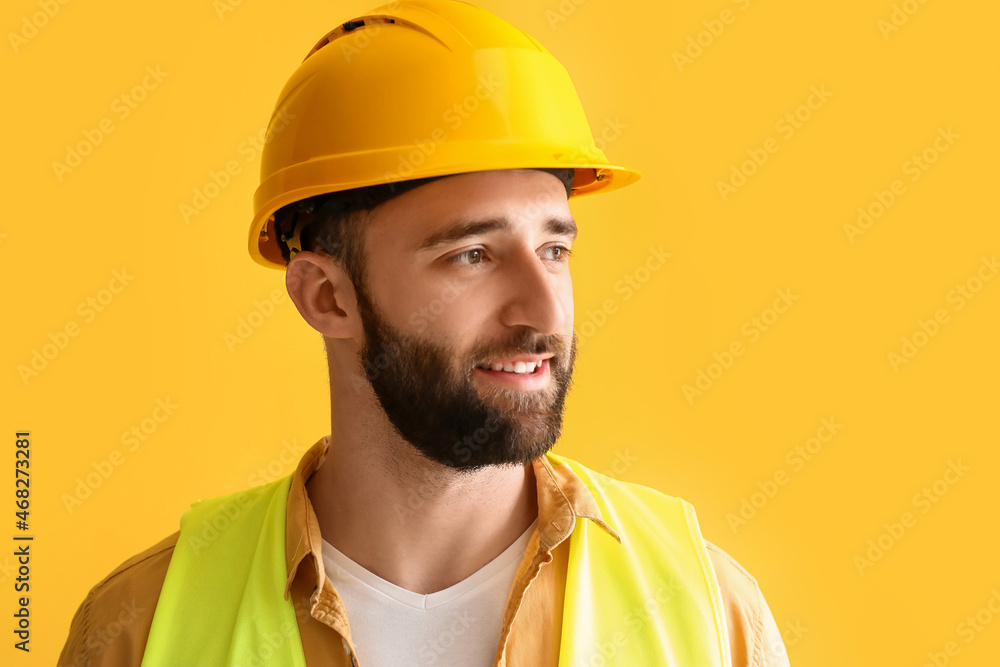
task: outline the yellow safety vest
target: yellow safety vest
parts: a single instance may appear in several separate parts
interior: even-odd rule
[[[622,536],[622,544],[590,521],[577,521],[571,534],[560,643],[559,667],[732,667],[721,593],[692,506],[684,500],[591,471],[574,460],[548,452],[552,466],[568,465],[593,493],[604,519]],[[286,502],[291,479],[290,475],[268,484],[196,502],[181,518],[181,528],[154,614],[141,665],[145,667],[232,666],[306,667],[292,601],[283,599],[287,573],[285,543]]]

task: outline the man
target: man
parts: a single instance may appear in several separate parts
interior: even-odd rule
[[[318,44],[290,80],[272,116],[250,237],[251,256],[262,265],[284,268],[289,295],[306,322],[324,336],[331,388],[331,433],[312,446],[291,476],[240,493],[199,501],[182,519],[181,530],[127,561],[92,589],[74,617],[59,665],[518,665],[785,665],[784,647],[756,581],[721,549],[703,540],[690,505],[650,489],[607,478],[550,451],[559,436],[576,353],[569,255],[578,230],[569,208],[569,197],[625,185],[637,176],[608,163],[594,145],[578,103],[545,50],[491,15],[455,0],[422,0],[385,6],[339,27]],[[413,140],[442,107],[423,117],[412,101],[406,110],[416,125],[395,130],[378,117],[400,112],[374,93],[369,104],[345,104],[331,82],[355,76],[372,82],[371,70],[390,61],[399,69],[434,60],[439,67],[413,88],[432,98],[463,100],[461,84],[474,89],[499,71],[503,101],[487,96],[421,160],[387,172]],[[365,25],[373,34],[366,50],[342,59],[345,36]],[[514,42],[495,71],[488,60],[505,40]],[[479,76],[461,76],[470,42]],[[573,130],[550,141],[547,118]],[[386,84],[384,91],[420,75],[419,68]],[[514,126],[520,141],[496,141]],[[517,111],[517,101],[533,100],[531,109]],[[359,158],[358,146],[367,141],[371,151]],[[279,129],[275,118],[292,119]]]

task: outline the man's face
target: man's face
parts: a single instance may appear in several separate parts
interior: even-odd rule
[[[504,170],[457,175],[431,182],[394,198],[381,207],[368,230],[365,245],[366,279],[356,292],[365,334],[359,352],[366,376],[391,423],[409,443],[429,459],[456,469],[470,471],[491,465],[523,465],[546,453],[558,438],[576,354],[571,281],[566,253],[575,234],[563,184],[552,174],[530,170]],[[460,224],[507,218],[508,227],[455,238],[439,238]],[[530,375],[482,368],[488,363],[513,357],[543,359]],[[525,370],[522,365],[506,363],[504,369]],[[563,224],[549,224],[549,218],[560,218]],[[427,245],[436,236],[440,242]]]

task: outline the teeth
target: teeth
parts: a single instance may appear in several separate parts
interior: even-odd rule
[[[509,363],[495,362],[488,366],[495,371],[503,371],[518,374],[530,374],[534,372],[537,367],[540,367],[542,361],[534,362],[527,362],[519,361],[513,364]]]

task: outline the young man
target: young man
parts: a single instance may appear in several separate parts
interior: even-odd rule
[[[260,264],[285,269],[288,293],[306,322],[324,336],[331,387],[331,432],[305,453],[293,475],[243,492],[197,502],[182,519],[181,530],[122,564],[91,591],[74,618],[59,665],[532,665],[787,665],[780,637],[756,581],[728,555],[702,537],[691,505],[651,489],[605,477],[550,451],[558,438],[576,353],[570,254],[578,229],[568,206],[570,197],[626,186],[638,175],[608,163],[595,145],[566,73],[537,42],[486,12],[456,0],[417,0],[380,7],[324,36],[286,86],[272,117],[250,238],[250,255]],[[371,31],[361,51],[350,40],[361,29]],[[416,153],[413,136],[439,137]],[[453,99],[463,112],[447,125]]]

